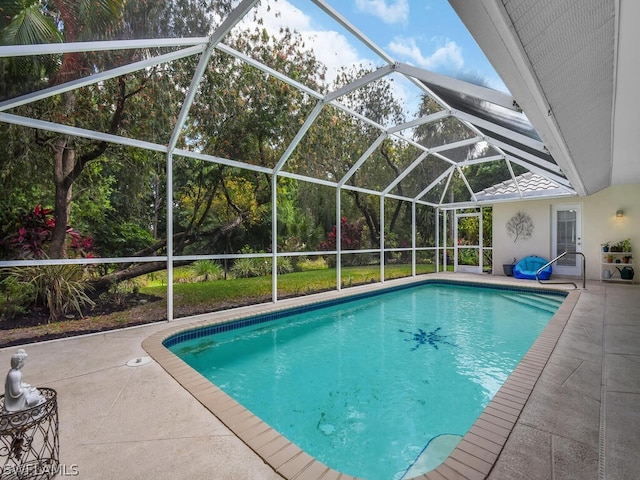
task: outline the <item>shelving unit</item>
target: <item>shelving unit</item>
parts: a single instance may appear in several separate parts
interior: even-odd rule
[[[614,282],[634,283],[635,277],[633,274],[631,278],[623,278],[623,273],[621,272],[626,266],[634,270],[632,252],[621,252],[603,251],[604,244],[600,251],[601,264],[600,269],[600,277],[601,281]]]

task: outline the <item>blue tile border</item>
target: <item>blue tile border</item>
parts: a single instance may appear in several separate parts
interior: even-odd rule
[[[301,306],[287,308],[273,312],[248,316],[248,317],[218,324],[198,327],[172,335],[161,342],[168,349],[183,342],[204,337],[215,334],[234,330],[288,317],[296,314],[310,312],[321,308],[333,306],[349,302],[373,297],[406,289],[430,285],[449,285],[525,293],[552,295],[565,298],[568,292],[551,289],[520,287],[483,283],[443,280],[427,280],[404,285],[400,285],[369,292],[351,295],[336,299],[323,301]]]

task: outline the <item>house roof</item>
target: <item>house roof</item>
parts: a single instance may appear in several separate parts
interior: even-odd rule
[[[571,194],[560,185],[547,178],[532,172],[528,172],[518,176],[514,179],[510,179],[476,193],[476,196],[479,202],[489,202],[524,199],[530,199],[553,196],[567,196]]]

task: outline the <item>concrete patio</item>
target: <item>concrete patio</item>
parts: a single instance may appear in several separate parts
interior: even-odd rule
[[[148,356],[141,344],[149,336],[173,326],[192,323],[192,318],[177,321],[25,346],[30,358],[23,370],[26,381],[34,385],[54,388],[58,394],[61,475],[84,479],[172,479],[193,478],[261,480],[282,478],[154,361],[138,366],[127,366],[127,361]],[[640,289],[638,285],[587,282],[587,290],[582,291],[554,350],[489,475],[490,479],[637,479],[640,471],[640,361]],[[518,283],[513,278],[456,274],[454,278],[499,283]],[[10,357],[18,346],[0,350],[0,363],[9,368]],[[278,302],[283,307],[310,299],[306,298]],[[457,471],[445,478],[466,478]],[[260,307],[240,309],[247,313]],[[331,292],[320,296],[328,297],[337,293]]]

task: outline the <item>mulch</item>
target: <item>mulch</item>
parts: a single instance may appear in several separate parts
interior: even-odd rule
[[[166,304],[162,298],[149,295],[137,294],[124,297],[121,302],[106,301],[98,303],[95,307],[81,316],[77,313],[70,314],[60,321],[50,321],[48,312],[42,308],[33,308],[28,313],[0,320],[0,348],[75,336],[84,334],[107,331],[132,326],[159,322],[166,320]]]

